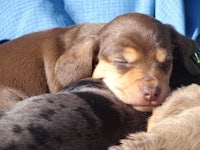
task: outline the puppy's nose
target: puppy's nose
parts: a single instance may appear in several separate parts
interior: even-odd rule
[[[145,99],[149,101],[153,101],[157,99],[157,98],[160,94],[161,91],[159,87],[155,87],[145,86],[142,88],[142,92]]]

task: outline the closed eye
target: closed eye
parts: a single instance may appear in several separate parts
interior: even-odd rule
[[[113,61],[115,63],[120,63],[124,64],[125,63],[129,63],[123,58],[114,58]]]
[[[166,56],[165,60],[162,62],[159,63],[162,64],[168,64],[172,62],[173,60],[174,59],[170,56]]]
[[[173,58],[169,56],[167,56],[165,62],[163,63],[171,63],[173,60]]]
[[[114,65],[118,66],[116,67],[124,68],[128,68],[133,66],[133,63],[128,62],[126,59],[118,57],[114,58],[113,61]]]
[[[173,60],[173,58],[171,57],[166,57],[166,60],[162,63],[159,64],[160,68],[161,68],[166,72],[167,72],[172,64]]]

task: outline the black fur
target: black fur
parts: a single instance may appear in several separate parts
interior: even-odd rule
[[[25,100],[18,103],[9,109],[1,112],[0,123],[0,149],[25,150],[42,150],[46,149],[51,150],[105,150],[109,145],[118,144],[119,139],[124,138],[129,133],[140,131],[144,131],[146,128],[146,121],[150,113],[145,113],[135,110],[130,106],[119,101],[100,79],[95,80],[93,79],[85,79],[64,88],[61,92],[53,94],[45,94],[40,96],[36,96]]]
[[[177,88],[182,86],[186,86],[191,84],[194,83],[200,84],[200,76],[198,75],[193,75],[187,71],[183,64],[180,61],[180,59],[175,59],[174,61],[172,74],[170,80],[170,85],[171,89],[175,90]]]

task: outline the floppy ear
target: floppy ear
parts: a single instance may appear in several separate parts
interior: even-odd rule
[[[63,87],[77,80],[87,77],[91,76],[93,67],[93,60],[94,60],[96,56],[95,57],[96,52],[95,51],[97,46],[96,37],[88,37],[86,38],[85,38],[81,41],[75,45],[69,50],[67,50],[64,54],[60,56],[56,63],[55,70],[56,77],[62,86]]]
[[[178,33],[174,28],[169,25],[166,26],[169,28],[171,35],[172,42],[175,47],[174,52],[174,58],[172,74],[170,80],[170,86],[172,89],[176,89],[178,87],[185,85],[185,86],[190,84],[193,83],[200,83],[200,68],[198,64],[193,60],[192,56],[195,50],[197,50],[198,47],[196,42]]]
[[[195,41],[188,38],[178,33],[172,26],[168,25],[167,25],[170,30],[172,39],[172,42],[175,46],[175,51],[174,51],[176,59],[180,59],[180,61],[184,66],[189,73],[193,75],[200,75],[200,68],[197,63],[196,64],[192,58],[192,54],[193,56],[194,51],[198,49],[198,46],[196,42]]]

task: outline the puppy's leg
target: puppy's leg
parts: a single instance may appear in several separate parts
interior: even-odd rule
[[[125,139],[121,140],[121,142],[122,144],[118,146],[113,146],[108,149],[110,150],[161,150],[163,147],[163,143],[166,141],[157,134],[151,133],[140,132],[142,133],[132,134],[131,134]]]
[[[29,96],[24,93],[18,90],[6,87],[0,87],[0,110],[7,108],[13,105],[19,101],[23,100],[24,99],[29,98],[27,97]]]

